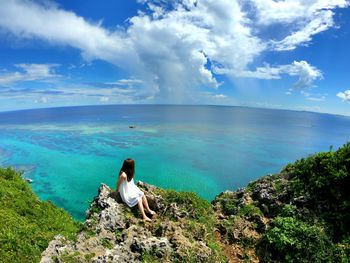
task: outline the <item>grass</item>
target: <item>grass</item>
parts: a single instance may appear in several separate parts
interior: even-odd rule
[[[226,262],[226,258],[221,247],[218,243],[214,234],[216,222],[216,220],[212,206],[208,201],[203,199],[193,192],[180,192],[172,190],[168,190],[156,189],[157,193],[163,196],[165,204],[176,203],[180,210],[187,212],[189,216],[185,218],[186,222],[186,228],[187,232],[186,235],[189,240],[196,240],[201,239],[209,246],[212,252],[210,262]],[[196,251],[187,251],[187,257],[181,259],[187,262],[196,262]],[[175,262],[177,258],[171,258]]]
[[[0,168],[0,258],[0,262],[39,262],[41,257],[41,253],[45,250],[49,242],[56,234],[61,234],[73,240],[81,227],[81,223],[74,221],[70,215],[62,209],[56,207],[49,201],[40,201],[38,197],[34,194],[28,183],[23,180],[20,173],[10,168]]]
[[[112,249],[114,245],[113,244],[108,238],[103,238],[102,241],[102,246],[106,247],[104,248]]]

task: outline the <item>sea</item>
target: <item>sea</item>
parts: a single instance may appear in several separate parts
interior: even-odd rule
[[[0,113],[0,166],[11,166],[24,172],[23,176],[32,180],[31,187],[42,200],[49,200],[70,212],[73,217],[82,221],[89,204],[95,195],[100,184],[104,183],[114,189],[120,168],[124,159],[133,158],[136,164],[135,179],[164,188],[182,191],[191,191],[210,201],[219,193],[226,190],[235,190],[264,175],[277,173],[287,164],[320,151],[335,150],[350,140],[350,117],[335,115],[295,111],[226,106],[142,105],[104,105],[54,108],[25,110]]]

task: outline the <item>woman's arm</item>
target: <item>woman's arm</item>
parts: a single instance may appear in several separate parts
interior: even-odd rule
[[[126,180],[127,177],[125,173],[123,172],[122,172],[119,177],[116,185],[116,193],[118,193],[118,189],[119,189],[121,183],[125,180]]]

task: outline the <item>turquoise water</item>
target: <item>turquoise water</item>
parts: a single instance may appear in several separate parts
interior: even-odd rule
[[[136,179],[162,187],[195,192],[211,201],[219,192],[244,186],[250,181],[266,174],[278,172],[285,164],[318,151],[328,151],[331,144],[336,148],[350,140],[350,117],[314,113],[232,107],[194,106],[168,106],[153,105],[129,106],[93,106],[34,110],[0,113],[0,165],[5,166],[14,166],[25,171],[25,176],[34,180],[32,187],[40,197],[68,210],[75,218],[83,219],[89,203],[96,194],[98,185],[102,182],[114,187],[121,164],[124,159],[130,157],[136,160]],[[128,125],[137,125],[131,130]]]

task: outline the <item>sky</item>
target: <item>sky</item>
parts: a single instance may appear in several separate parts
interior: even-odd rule
[[[344,0],[146,0],[0,0],[0,111],[8,111],[21,109],[85,105],[126,104],[184,104],[229,105],[312,111],[346,115],[350,116],[350,13],[349,2]]]

